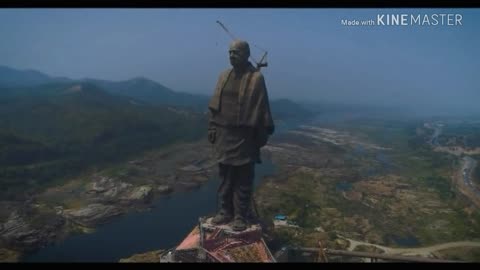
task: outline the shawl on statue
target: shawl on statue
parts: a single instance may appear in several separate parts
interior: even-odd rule
[[[270,108],[266,86],[264,78],[260,71],[258,71],[250,62],[246,72],[241,79],[238,99],[239,109],[239,114],[237,120],[236,126],[242,127],[240,126],[251,127],[257,129],[261,138],[259,138],[261,142],[259,146],[263,146],[266,142],[268,135],[274,134],[274,124]],[[214,119],[216,113],[221,112],[221,98],[223,89],[228,79],[233,72],[233,67],[223,72],[220,75],[213,95],[209,103],[209,107],[211,115]]]

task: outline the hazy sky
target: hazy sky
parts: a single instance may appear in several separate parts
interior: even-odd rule
[[[268,50],[269,67],[263,70],[270,96],[274,98],[285,97],[302,100],[394,105],[451,109],[466,108],[475,109],[480,98],[480,9],[0,9],[0,64],[21,69],[35,69],[51,75],[78,78],[87,77],[114,80],[123,80],[138,76],[148,77],[178,91],[211,94],[219,72],[229,66],[227,51],[230,38],[215,22],[220,19],[236,36],[250,42],[253,56],[258,60],[262,54],[253,44]],[[432,24],[431,14],[461,14],[461,26],[442,26],[343,26],[341,19],[357,20],[376,19],[378,14],[428,15]]]

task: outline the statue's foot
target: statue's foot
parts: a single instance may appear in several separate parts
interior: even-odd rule
[[[236,217],[232,225],[232,229],[235,231],[244,231],[247,227],[247,223],[246,225],[245,219]]]
[[[233,218],[232,215],[230,215],[222,213],[219,213],[211,220],[212,224],[217,225],[225,224],[230,222],[232,219]]]

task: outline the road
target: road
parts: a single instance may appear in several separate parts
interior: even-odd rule
[[[399,255],[414,256],[418,255],[426,257],[431,257],[433,252],[439,251],[441,250],[459,247],[480,247],[480,242],[467,241],[451,242],[434,245],[425,247],[411,248],[393,248],[361,241],[350,239],[345,237],[341,237],[350,242],[350,244],[347,250],[352,251],[358,246],[361,245],[372,246],[384,251],[386,255],[387,254],[394,255]]]

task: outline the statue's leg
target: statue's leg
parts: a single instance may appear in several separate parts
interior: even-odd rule
[[[247,221],[251,210],[252,200],[253,187],[254,175],[254,163],[250,163],[240,166],[235,167],[234,194],[234,207],[235,221],[233,227],[234,230],[244,230],[247,225]]]
[[[223,224],[229,222],[233,217],[233,185],[232,172],[233,166],[229,165],[221,164],[220,162],[219,167],[219,175],[221,183],[218,189],[217,195],[218,201],[218,210],[217,215],[213,218],[212,222],[216,224]]]

